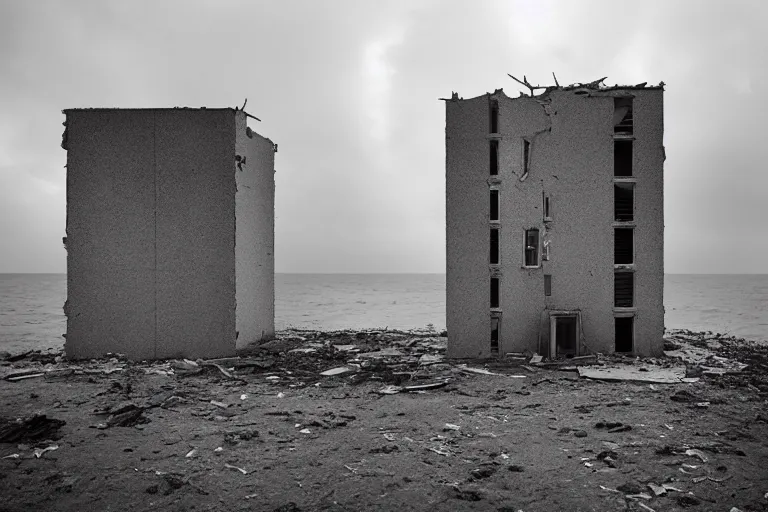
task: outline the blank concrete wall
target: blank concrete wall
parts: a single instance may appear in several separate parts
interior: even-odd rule
[[[233,109],[144,109],[140,110],[94,109],[66,111],[68,160],[67,184],[68,286],[66,355],[71,358],[97,357],[109,352],[121,352],[134,359],[174,357],[215,357],[235,354],[235,133]]]
[[[200,357],[216,357],[234,354],[235,345],[235,190],[234,172],[235,128],[232,110],[155,110],[157,202],[156,232],[157,284],[157,357],[179,357],[190,354]]]
[[[67,322],[66,355],[71,358],[96,357],[108,352],[120,352],[135,358],[149,357],[154,354],[155,335],[154,266],[154,223],[155,205],[154,182],[154,130],[152,117],[140,111],[75,111],[67,114],[67,259],[68,265],[67,280],[68,298],[65,308]]]
[[[464,101],[446,101],[446,235],[447,249],[446,286],[446,321],[449,340],[448,357],[484,357],[490,355],[490,334],[489,218],[490,210],[488,181],[490,177],[489,158],[489,104],[486,96]]]
[[[244,112],[236,113],[236,155],[240,157],[240,165],[235,172],[237,188],[236,199],[236,241],[235,248],[236,270],[236,313],[237,347],[242,348],[249,344],[274,337],[274,185],[274,144],[268,139],[248,129]]]

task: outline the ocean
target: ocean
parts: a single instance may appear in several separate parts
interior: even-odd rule
[[[439,330],[445,329],[445,274],[276,274],[276,328],[281,330],[289,327],[324,330],[377,328],[408,329],[424,328],[430,325]],[[768,341],[768,275],[705,275],[671,274],[665,276],[665,323],[667,328],[685,328],[698,331],[713,331],[753,340]],[[62,349],[66,324],[62,307],[66,297],[66,274],[0,274],[0,349],[14,353],[32,349]]]

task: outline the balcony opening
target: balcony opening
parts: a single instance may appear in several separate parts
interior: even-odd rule
[[[624,353],[633,352],[634,331],[633,326],[634,317],[617,317],[615,320],[615,352]]]
[[[499,109],[498,100],[494,99],[490,103],[490,133],[494,134],[498,133],[498,123]]]
[[[614,183],[614,220],[620,222],[630,222],[634,220],[634,184],[630,183]]]
[[[634,272],[614,272],[614,306],[618,308],[634,307]]]
[[[490,175],[494,176],[498,175],[498,152],[499,142],[496,140],[492,140],[490,143],[490,163],[489,161],[490,169]]]
[[[633,135],[633,109],[632,98],[624,97],[614,97],[614,114],[613,121],[615,134],[629,135]]]
[[[633,140],[614,140],[614,177],[631,177],[633,174]]]
[[[634,263],[633,259],[634,249],[633,247],[634,229],[630,228],[614,228],[614,264],[630,264]]]
[[[539,229],[530,229],[525,231],[524,248],[524,267],[539,267]]]
[[[545,273],[544,278],[544,292],[545,296],[551,296],[552,290],[552,276]]]
[[[496,317],[491,317],[491,337],[490,341],[491,351],[492,354],[498,354],[499,350],[499,340],[500,322],[500,318]]]
[[[490,228],[490,256],[489,261],[491,265],[496,265],[500,263],[500,230],[496,228]]]
[[[490,277],[490,308],[500,308],[500,291],[499,287],[500,283],[500,279],[496,277]]]
[[[499,221],[499,190],[490,190],[490,221]]]

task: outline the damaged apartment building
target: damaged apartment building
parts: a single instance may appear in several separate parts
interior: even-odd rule
[[[665,157],[663,142],[663,85],[605,86],[602,81],[566,86],[534,87],[523,78],[531,93],[509,98],[502,90],[465,100],[454,93],[446,103],[447,326],[449,335],[448,350],[449,357],[486,357],[531,351],[552,358],[613,352],[649,356],[662,353],[664,322],[663,291],[663,168]]]
[[[203,358],[230,356],[248,343],[274,338],[274,156],[277,146],[247,127],[248,113],[238,108],[209,109],[203,108],[117,109],[67,109],[62,147],[67,151],[67,213],[65,245],[67,250],[66,357],[75,359],[100,357],[107,353],[121,353],[134,360],[178,357]]]

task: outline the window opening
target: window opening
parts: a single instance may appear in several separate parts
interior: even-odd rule
[[[614,183],[614,217],[615,221],[623,222],[632,221],[634,220],[633,209],[634,211],[634,187],[632,183]]]
[[[633,352],[633,343],[634,339],[633,332],[633,324],[634,317],[617,317],[615,320],[615,352]]]
[[[633,140],[614,140],[614,177],[631,177],[633,174]]]
[[[491,140],[490,143],[490,175],[498,175],[498,149],[499,145],[497,140]]]
[[[490,190],[490,221],[499,221],[499,190]]]
[[[500,323],[500,319],[496,317],[491,317],[491,354],[497,354],[499,350],[499,337]]]
[[[634,263],[633,258],[633,238],[634,230],[631,228],[614,228],[614,264],[630,264]]]
[[[613,119],[614,127],[614,133],[616,134],[633,135],[633,109],[632,98],[622,97],[614,97],[614,115]]]
[[[490,264],[494,265],[499,264],[500,260],[499,240],[500,236],[499,229],[493,227],[490,231]]]
[[[537,267],[539,264],[539,229],[530,229],[525,231],[525,267]]]
[[[523,139],[523,175],[528,174],[530,166],[530,147],[531,143],[527,140]]]
[[[499,289],[500,279],[496,277],[492,277],[490,280],[490,308],[500,308],[500,298]]]
[[[550,197],[544,193],[543,198],[543,208],[544,220],[551,220],[550,201]]]
[[[633,297],[634,293],[634,272],[614,272],[614,307],[633,307],[634,305]]]
[[[498,119],[499,111],[498,100],[493,99],[495,100],[491,100],[490,113],[490,133],[493,134],[498,133]]]
[[[545,296],[551,296],[552,276],[550,275],[545,274],[544,277],[544,290]]]

